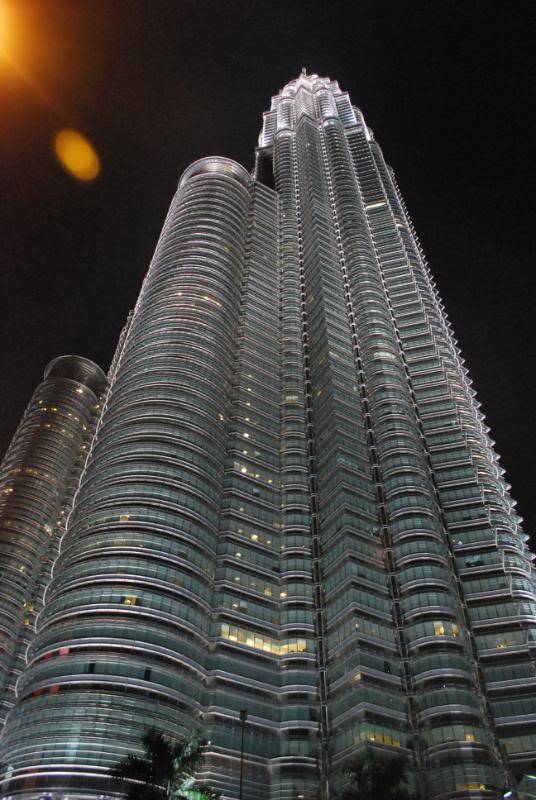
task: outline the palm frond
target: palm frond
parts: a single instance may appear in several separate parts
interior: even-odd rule
[[[219,800],[220,794],[205,784],[201,783],[196,783],[195,777],[190,777],[183,781],[176,795],[172,796],[178,800]]]
[[[198,769],[202,760],[206,742],[194,733],[188,737],[180,741],[173,745],[173,758],[176,771],[185,776],[192,776]]]
[[[184,790],[181,796],[185,800],[219,800],[220,796],[219,793],[207,786],[199,785],[190,789]]]
[[[128,754],[124,759],[112,768],[110,775],[113,781],[120,783],[129,780],[134,780],[144,782],[150,782],[152,778],[152,763],[146,758]]]
[[[128,755],[110,771],[110,778],[121,785],[126,794],[126,800],[218,800],[219,795],[209,787],[202,784],[196,784],[195,775],[201,765],[206,742],[194,733],[177,741],[167,737],[155,728],[148,728],[143,735],[142,742],[145,753],[144,757]]]
[[[356,759],[345,771],[344,778],[344,786],[337,800],[375,800],[380,797],[384,800],[410,800],[410,796],[406,788],[407,779],[406,774],[407,762],[401,758],[381,758],[369,752]]]
[[[163,788],[144,783],[125,783],[124,786],[126,789],[125,800],[165,800],[165,792]]]
[[[146,753],[146,759],[151,762],[152,768],[151,779],[153,783],[167,785],[172,777],[174,772],[174,746],[160,731],[154,728],[147,729],[142,738],[142,742]]]

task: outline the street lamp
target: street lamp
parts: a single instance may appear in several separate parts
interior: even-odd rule
[[[240,762],[240,771],[239,794],[239,800],[242,800],[243,792],[243,771],[244,749],[244,741],[245,723],[247,719],[247,710],[243,709],[239,711],[239,716],[241,723],[241,739]]]

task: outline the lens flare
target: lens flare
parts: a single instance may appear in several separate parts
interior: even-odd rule
[[[98,176],[101,170],[100,160],[95,150],[88,140],[78,131],[71,129],[63,129],[57,133],[54,139],[54,151],[63,168],[71,175],[80,181],[92,181]]]
[[[10,36],[10,21],[6,9],[5,3],[0,3],[0,54],[4,55],[6,51]]]

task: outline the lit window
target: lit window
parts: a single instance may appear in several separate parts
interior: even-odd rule
[[[439,622],[435,622],[433,623],[434,627],[434,631],[435,635],[445,635],[445,631],[443,623]]]
[[[128,521],[129,519],[129,515],[127,514],[123,514],[125,515],[120,515],[120,521]]]
[[[137,597],[133,595],[130,595],[123,597],[123,604],[130,605],[136,605],[137,603]]]
[[[455,637],[459,636],[460,632],[458,624],[452,623],[451,627],[452,635]]]

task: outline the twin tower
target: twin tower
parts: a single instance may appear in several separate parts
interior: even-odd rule
[[[495,800],[514,787],[517,776],[530,772],[536,756],[536,588],[532,560],[477,401],[394,178],[369,127],[336,82],[304,73],[274,97],[260,136],[253,174],[226,158],[204,158],[188,168],[181,179],[135,309],[126,323],[108,376],[86,359],[67,356],[50,363],[7,452],[0,477],[0,710],[5,721],[0,753],[3,798],[71,800],[114,796],[107,771],[129,752],[138,752],[145,727],[153,726],[173,737],[198,728],[209,741],[202,778],[229,799],[239,797],[241,732],[244,723],[243,800],[308,800],[337,798],[345,765],[367,749],[381,758],[405,756],[419,800]]]

